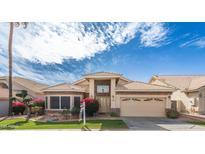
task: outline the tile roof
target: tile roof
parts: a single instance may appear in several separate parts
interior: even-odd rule
[[[27,79],[20,77],[13,77],[13,80],[14,84],[16,83],[26,88],[38,93],[42,91],[40,90],[46,87],[48,87],[48,85],[44,84],[28,79]],[[8,83],[8,77],[4,76],[5,77],[0,77],[1,81],[3,79],[7,80]]]
[[[173,91],[173,88],[170,87],[157,85],[151,84],[146,83],[137,81],[132,81],[134,82],[125,83],[127,84],[117,86],[116,91],[171,91],[169,92]]]
[[[85,92],[84,88],[80,87],[81,86],[74,85],[67,83],[63,83],[61,84],[60,84],[48,87],[42,90],[44,92],[52,92],[50,91],[55,92],[57,92],[62,91],[60,92],[64,91],[77,92]]]
[[[157,78],[158,80],[163,82],[170,86],[172,86],[182,90],[195,90],[205,85],[205,75],[180,75],[182,76],[178,75],[158,75],[160,76],[155,76],[156,80]]]

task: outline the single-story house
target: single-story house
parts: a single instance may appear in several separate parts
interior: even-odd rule
[[[22,90],[27,90],[28,94],[32,97],[34,98],[37,97],[44,97],[44,95],[41,90],[43,88],[47,87],[48,85],[36,82],[32,80],[27,79],[19,77],[13,77],[13,96],[14,96]],[[4,76],[3,76],[1,77],[0,78],[0,115],[4,115],[8,114],[9,103],[8,99],[9,95],[8,84],[8,77]]]
[[[14,94],[22,90],[27,90],[32,97],[37,97],[41,96],[46,98],[46,111],[61,111],[65,109],[70,109],[75,106],[79,106],[81,99],[88,97],[96,99],[100,103],[99,113],[106,113],[115,112],[121,116],[146,117],[161,117],[165,116],[165,110],[171,108],[179,111],[180,112],[186,112],[190,113],[195,112],[202,114],[205,114],[205,76],[175,76],[177,75],[169,76],[153,76],[148,83],[136,81],[132,81],[126,78],[122,74],[107,72],[97,72],[83,75],[81,79],[72,83],[64,83],[50,86],[26,79],[18,77],[14,77],[13,82],[13,88]],[[8,112],[8,77],[0,77],[0,114]]]
[[[165,108],[171,108],[171,104],[170,97],[174,89],[172,87],[147,83],[140,82],[136,81],[132,81],[126,78],[122,75],[117,73],[103,72],[98,72],[84,75],[82,79],[70,84],[66,83],[60,84],[42,89],[47,101],[46,106],[46,110],[51,111],[62,110],[66,108],[69,109],[74,106],[78,106],[82,98],[87,97],[93,98],[97,100],[100,104],[99,113],[106,113],[115,112],[121,116],[128,116],[151,117],[161,117],[165,116]]]
[[[151,84],[155,84],[163,86],[167,86],[175,89],[171,96],[172,107],[180,112],[193,113],[205,114],[205,75],[159,75],[161,76],[154,75],[149,82]]]

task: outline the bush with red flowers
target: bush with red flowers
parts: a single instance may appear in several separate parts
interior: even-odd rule
[[[99,108],[99,102],[97,100],[90,98],[86,98],[82,100],[81,99],[81,103],[85,102],[86,109],[86,113],[88,116],[92,116],[96,113],[98,112]]]
[[[45,100],[44,99],[39,97],[40,98],[36,98],[32,99],[31,103],[33,108],[35,106],[43,107],[44,109],[45,105]]]
[[[15,115],[18,115],[19,113],[23,114],[25,110],[25,104],[21,102],[13,102],[12,105],[12,110]]]

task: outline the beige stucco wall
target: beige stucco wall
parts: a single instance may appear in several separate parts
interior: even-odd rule
[[[95,98],[95,90],[94,83],[94,79],[89,79],[89,97],[91,98]]]
[[[198,99],[198,104],[199,110],[198,108],[199,112],[199,113],[204,114],[205,114],[205,87],[201,87],[199,90],[198,95],[197,93]]]
[[[186,111],[188,111],[188,113],[191,109],[191,103],[192,99],[189,98],[185,93],[180,90],[176,90],[176,92],[175,90],[171,96],[171,100],[173,101],[177,101],[177,106],[179,111],[186,112],[182,110],[185,110],[183,109],[182,108],[181,106],[184,106]]]
[[[8,98],[8,93],[9,93],[8,89],[7,89],[0,87],[0,98]]]
[[[115,91],[116,83],[116,79],[111,79],[111,108],[116,108],[115,99],[116,101]]]

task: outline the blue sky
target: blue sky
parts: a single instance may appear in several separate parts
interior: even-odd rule
[[[106,71],[122,73],[126,77],[133,80],[138,80],[147,82],[153,74],[169,75],[175,74],[179,75],[200,74],[205,74],[205,28],[205,23],[109,23],[103,22],[101,23],[29,23],[28,29],[19,28],[15,28],[13,52],[14,62],[14,75],[23,77],[50,84],[54,84],[62,82],[71,82],[80,78],[82,74],[101,71]],[[0,23],[0,75],[8,75],[7,62],[8,27],[8,23]]]

